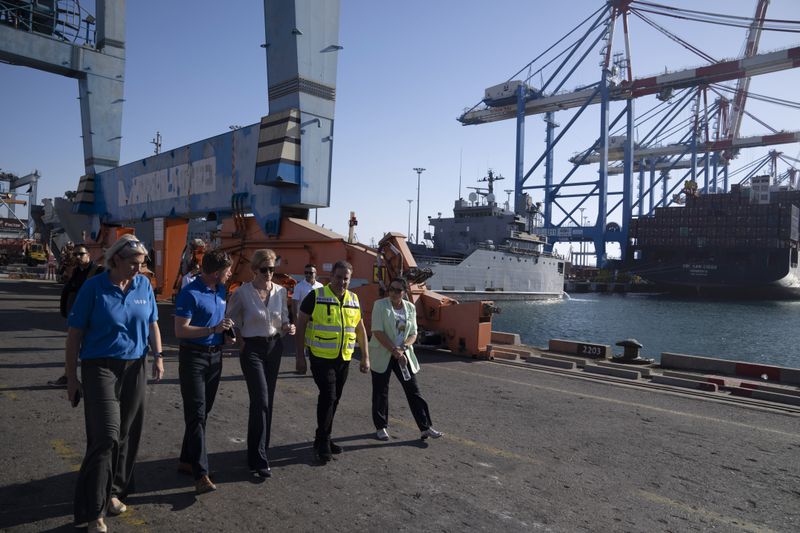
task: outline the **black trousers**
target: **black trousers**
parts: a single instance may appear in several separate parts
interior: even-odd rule
[[[334,359],[325,359],[313,355],[309,356],[311,372],[319,391],[317,407],[317,428],[315,436],[316,440],[321,441],[329,440],[331,435],[333,422],[338,404],[342,394],[344,385],[347,379],[350,362],[340,358]]]
[[[269,466],[267,452],[269,447],[274,395],[283,349],[283,341],[279,335],[268,339],[264,337],[253,337],[244,339],[244,348],[240,355],[240,363],[247,385],[250,403],[249,408],[247,442],[247,457],[248,465],[251,470],[267,468]]]
[[[424,431],[433,426],[427,403],[421,395],[417,382],[415,373],[411,375],[411,379],[407,381],[403,380],[399,363],[396,359],[391,358],[389,365],[384,373],[371,372],[372,380],[372,417],[376,429],[379,430],[388,427],[389,391],[389,383],[392,372],[396,375],[402,386],[412,413],[420,431]]]
[[[125,498],[133,489],[133,473],[144,420],[146,380],[145,357],[133,360],[124,360],[107,358],[81,361],[81,369],[87,442],[86,453],[80,468],[75,494],[74,513],[75,523],[82,523],[95,520],[105,515],[108,500],[112,497]]]
[[[222,369],[222,351],[218,350],[211,353],[181,345],[179,352],[179,374],[185,424],[185,429],[180,458],[181,462],[191,464],[195,480],[209,473],[206,443],[206,422],[213,405],[218,388]]]

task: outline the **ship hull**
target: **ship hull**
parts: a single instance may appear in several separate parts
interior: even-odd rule
[[[564,261],[552,256],[516,253],[508,251],[477,249],[462,260],[420,257],[416,258],[418,267],[430,269],[434,274],[425,284],[432,290],[460,300],[528,300],[561,298],[563,294],[564,280]]]
[[[672,250],[672,259],[664,259],[663,255],[658,261],[648,262],[635,266],[631,271],[654,283],[661,289],[680,294],[725,298],[792,299],[800,299],[800,270],[797,263],[797,251],[792,249],[741,249],[737,250],[710,250],[699,256],[696,250],[682,254],[680,250]]]

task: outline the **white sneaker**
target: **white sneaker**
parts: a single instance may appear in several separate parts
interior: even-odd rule
[[[376,437],[378,440],[385,441],[389,440],[389,436],[388,432],[386,428],[381,428],[383,429],[378,430],[376,434]]]
[[[431,427],[421,433],[421,439],[424,440],[428,438],[429,437],[433,439],[437,439],[443,436],[443,433],[438,431]]]

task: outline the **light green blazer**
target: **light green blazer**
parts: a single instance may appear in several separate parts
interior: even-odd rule
[[[371,318],[371,324],[372,332],[382,331],[392,340],[396,339],[398,334],[395,318],[390,299],[387,297],[376,301],[373,307]],[[392,355],[373,335],[369,343],[370,364],[372,371],[383,374],[387,369]],[[416,311],[414,304],[403,299],[407,321],[405,335],[405,339],[417,334]],[[410,346],[406,353],[412,373],[418,373],[420,368],[412,346]]]

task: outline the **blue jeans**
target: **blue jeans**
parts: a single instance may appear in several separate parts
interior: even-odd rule
[[[219,348],[214,353],[181,344],[179,352],[179,374],[185,424],[185,429],[180,458],[181,462],[191,464],[195,479],[199,479],[209,472],[206,444],[206,424],[208,415],[212,408],[218,388],[222,369],[222,353]]]

